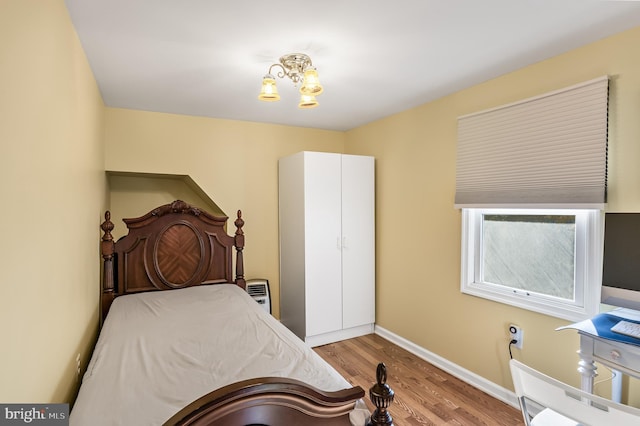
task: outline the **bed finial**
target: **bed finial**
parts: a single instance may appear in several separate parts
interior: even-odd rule
[[[242,218],[242,214],[241,210],[237,210],[237,218],[234,223],[236,227],[235,238],[235,243],[234,243],[237,252],[236,257],[236,276],[235,281],[237,285],[244,289],[246,288],[246,282],[244,278],[243,251],[244,246],[245,242],[244,237],[244,233],[242,229],[244,225],[244,221]]]
[[[369,395],[370,399],[376,407],[376,408],[366,426],[393,426],[393,419],[387,410],[393,401],[394,399],[394,391],[386,384],[387,374],[385,363],[379,363],[377,367],[376,374],[377,383],[369,389]]]
[[[110,221],[111,215],[110,216],[110,211],[107,210],[105,213],[105,221],[101,224],[101,228],[105,234],[103,235],[102,240],[103,241],[113,241],[113,236],[112,238],[111,232],[114,228],[114,224]]]
[[[235,234],[238,235],[244,235],[242,228],[244,225],[244,221],[242,218],[242,214],[241,210],[237,210],[237,218],[234,223],[237,229]]]

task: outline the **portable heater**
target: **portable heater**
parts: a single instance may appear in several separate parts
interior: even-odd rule
[[[256,302],[260,304],[267,313],[271,314],[271,304],[269,286],[268,280],[264,279],[251,279],[246,281],[246,291]]]

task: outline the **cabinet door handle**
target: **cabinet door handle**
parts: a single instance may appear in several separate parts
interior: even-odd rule
[[[344,235],[343,237],[338,236],[336,242],[336,246],[338,250],[342,250],[343,248],[347,248],[347,239]]]

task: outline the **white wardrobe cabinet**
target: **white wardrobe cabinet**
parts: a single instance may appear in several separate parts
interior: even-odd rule
[[[314,152],[301,152],[279,160],[279,220],[280,242],[280,307],[282,323],[312,346],[316,346],[361,335],[372,333],[375,320],[375,266],[374,157]]]

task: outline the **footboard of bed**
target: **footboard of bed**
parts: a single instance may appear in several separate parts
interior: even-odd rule
[[[356,387],[335,392],[324,392],[313,388],[300,381],[284,378],[258,378],[235,383],[212,392],[195,401],[180,411],[166,422],[164,426],[230,426],[258,424],[263,425],[348,425],[349,421],[349,413],[353,408],[355,402],[366,394],[362,388]]]
[[[207,394],[185,407],[167,421],[163,426],[227,426],[250,425],[272,426],[279,425],[331,426],[342,426],[351,425],[349,415],[354,408],[356,401],[364,397],[366,392],[359,386],[334,392],[321,391],[295,379],[270,377],[251,379],[229,385]],[[393,421],[387,410],[394,398],[394,392],[386,383],[386,366],[381,362],[377,369],[377,383],[369,389],[369,397],[376,407],[365,426],[393,426]]]

